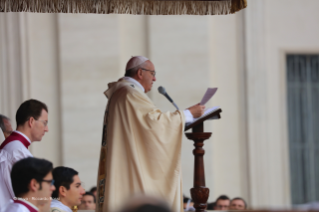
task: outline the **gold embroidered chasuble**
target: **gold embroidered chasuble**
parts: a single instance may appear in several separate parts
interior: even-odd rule
[[[181,158],[181,149],[184,124],[184,115],[182,111],[168,112],[164,113],[157,109],[153,103],[149,98],[136,84],[121,79],[120,81],[109,84],[109,88],[105,93],[109,101],[105,113],[98,174],[98,188],[97,207],[96,211],[101,211],[105,212],[114,211],[118,211],[127,201],[133,194],[146,194],[160,197],[165,199],[169,204],[173,211],[183,211],[182,203]]]

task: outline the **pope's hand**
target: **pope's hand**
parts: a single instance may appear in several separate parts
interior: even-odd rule
[[[188,108],[189,112],[190,111],[194,118],[197,118],[203,115],[205,107],[204,105],[200,105],[200,103],[197,104],[193,106]]]

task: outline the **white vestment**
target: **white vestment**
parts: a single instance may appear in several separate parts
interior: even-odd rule
[[[20,160],[24,158],[30,157],[34,157],[33,156],[30,152],[19,140],[16,140],[11,142],[4,146],[4,148],[0,150],[0,205],[0,209],[6,205],[9,201],[15,197],[12,187],[11,181],[11,177],[10,175],[13,164]],[[31,143],[30,139],[22,133],[18,131],[13,131],[17,133],[18,133],[24,137],[25,138]]]
[[[97,207],[96,211],[110,212],[117,211],[121,208],[132,195],[141,193],[148,195],[157,196],[166,200],[174,212],[183,211],[182,203],[181,168],[181,149],[185,118],[183,111],[167,112],[162,112],[158,109],[144,92],[140,85],[131,80],[123,79],[117,82],[109,84],[109,88],[105,93],[108,99],[108,104],[105,113],[101,151],[98,176]]]
[[[25,206],[22,204],[14,202],[10,203],[5,209],[4,212],[30,212],[30,210]],[[20,199],[20,201],[24,202],[26,204],[31,208],[32,208],[32,211],[31,212],[38,211],[38,208],[36,206],[29,202],[25,200]]]
[[[65,205],[61,202],[57,200],[53,199],[51,202],[51,205],[50,212],[72,212],[72,211],[69,207]]]

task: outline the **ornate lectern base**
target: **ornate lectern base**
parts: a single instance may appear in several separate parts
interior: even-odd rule
[[[196,212],[204,212],[207,206],[207,202],[209,195],[209,188],[203,187],[197,187],[199,188],[194,188],[190,189],[192,200],[193,198],[194,204],[195,209],[196,207]]]
[[[204,162],[204,158],[203,158],[205,151],[202,147],[204,146],[204,140],[210,138],[211,134],[212,133],[197,132],[202,130],[203,130],[201,125],[199,125],[199,130],[196,132],[190,133],[185,133],[187,138],[194,141],[194,143],[195,149],[193,150],[194,158],[194,187],[189,191],[191,191],[191,195],[194,202],[194,207],[196,210],[196,212],[201,212],[205,211],[207,205],[207,201],[209,196],[209,189],[205,187],[205,179]]]

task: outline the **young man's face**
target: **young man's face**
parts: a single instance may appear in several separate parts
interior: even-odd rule
[[[31,131],[31,136],[32,141],[41,141],[45,133],[48,132],[48,113],[43,108],[40,117],[36,120],[35,118],[34,120]]]
[[[244,201],[240,199],[235,199],[237,200],[232,200],[229,208],[231,210],[243,210],[245,209],[245,205]]]
[[[81,199],[82,201],[83,194],[85,194],[85,191],[81,184],[81,183],[80,179],[78,175],[74,175],[76,176],[73,176],[73,182],[68,190],[66,190],[66,194],[65,199],[69,207],[70,206],[77,206],[81,204]]]
[[[216,202],[215,209],[216,210],[228,210],[230,204],[230,200],[226,200],[228,199],[224,200],[220,199]]]
[[[51,202],[51,197],[52,193],[55,189],[55,186],[52,184],[51,183],[53,179],[52,173],[50,171],[43,179],[43,181],[39,182],[41,185],[38,190],[36,195],[38,200],[39,205],[41,205],[45,204],[49,202]]]
[[[80,210],[95,210],[96,205],[95,205],[94,201],[94,197],[91,195],[84,195],[82,199],[82,202],[80,206],[79,207]]]

